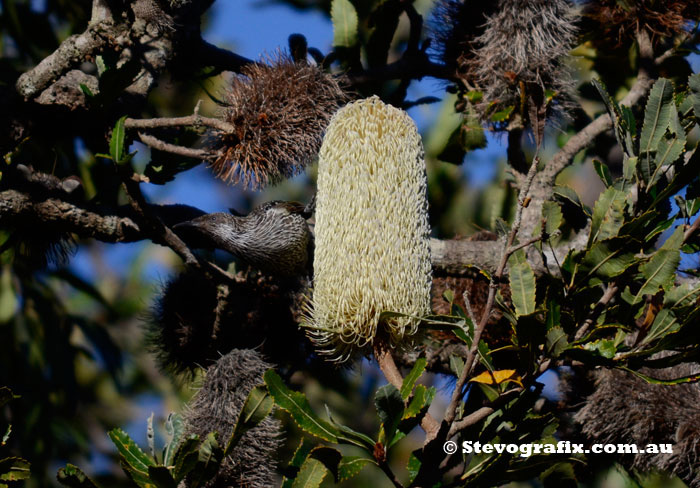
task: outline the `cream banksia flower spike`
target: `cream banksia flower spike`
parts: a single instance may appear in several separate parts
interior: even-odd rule
[[[422,143],[414,122],[405,112],[383,103],[377,96],[347,104],[332,117],[320,149],[317,190],[313,295],[308,313],[310,336],[323,353],[338,361],[346,361],[355,353],[368,353],[379,334],[390,348],[405,345],[416,334],[421,317],[430,313],[431,271],[426,173]],[[400,313],[389,317],[380,315],[385,311]]]

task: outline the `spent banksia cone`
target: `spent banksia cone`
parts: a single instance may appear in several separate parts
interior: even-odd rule
[[[323,133],[333,113],[348,100],[346,93],[333,76],[322,71],[319,67],[300,62],[296,63],[288,56],[280,54],[268,64],[252,64],[243,68],[241,75],[234,78],[225,96],[226,107],[222,118],[234,127],[233,133],[219,133],[214,138],[214,149],[220,150],[221,156],[212,164],[217,177],[231,183],[238,183],[258,189],[291,177],[301,172],[316,155],[321,144]]]
[[[592,25],[585,26],[596,32],[591,41],[600,47],[619,46],[634,39],[636,33],[640,30],[646,30],[650,38],[656,41],[666,37],[681,33],[692,28],[700,15],[700,2],[696,0],[634,0],[623,2],[616,0],[588,0],[584,3],[583,18]]]
[[[217,432],[219,445],[226,446],[242,408],[249,393],[255,386],[263,383],[262,375],[272,366],[265,362],[255,350],[234,349],[208,368],[201,388],[195,396],[184,416],[186,434],[199,434],[201,440],[211,432]],[[223,461],[216,476],[205,485],[208,488],[220,487],[243,488],[267,488],[275,484],[274,454],[281,444],[280,424],[275,418],[267,417],[259,424],[244,434],[229,457]]]
[[[430,312],[431,271],[426,176],[422,143],[413,120],[404,112],[374,97],[349,104],[336,113],[328,126],[319,157],[316,215],[313,295],[308,318],[311,337],[323,353],[343,362],[357,352],[369,352],[377,335],[381,334],[390,346],[398,346],[415,334],[421,317]],[[385,310],[412,316],[380,316]]]
[[[471,1],[443,0],[438,6],[436,12],[433,30],[437,41],[437,51],[446,65],[455,67],[462,91],[473,90],[482,92],[483,98],[475,107],[483,118],[489,118],[492,114],[510,107],[517,113],[521,107],[524,97],[536,97],[536,103],[541,105],[547,91],[553,93],[557,102],[565,102],[571,97],[572,83],[567,63],[568,52],[574,46],[577,30],[575,24],[574,5],[568,0],[525,0]],[[554,107],[561,112],[562,103]]]

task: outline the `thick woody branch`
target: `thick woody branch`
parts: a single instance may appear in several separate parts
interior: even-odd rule
[[[88,56],[100,51],[106,46],[110,38],[119,37],[117,32],[108,33],[105,28],[106,23],[92,24],[82,33],[70,36],[52,54],[48,56],[32,69],[22,74],[18,79],[15,86],[18,92],[26,98],[34,98],[55,81],[70,70],[80,65]]]
[[[150,239],[135,221],[133,211],[129,208],[122,207],[115,209],[100,208],[85,204],[69,202],[56,197],[47,198],[15,190],[0,191],[0,221],[18,218],[41,225],[47,225],[74,233],[83,238],[94,238],[104,242],[131,242]],[[456,241],[431,239],[431,247],[434,269],[442,273],[463,275],[469,271],[468,265],[473,265],[489,271],[492,271],[492,257],[497,251],[498,241]],[[168,226],[205,214],[201,210],[183,205],[148,205]]]

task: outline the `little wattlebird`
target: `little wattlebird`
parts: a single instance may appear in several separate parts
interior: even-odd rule
[[[241,259],[261,271],[280,276],[291,276],[307,274],[313,247],[313,239],[306,220],[313,211],[313,200],[307,207],[297,202],[271,201],[258,206],[245,216],[231,213],[213,213],[201,216],[194,219],[176,224],[173,228],[190,246],[197,248],[222,249]]]

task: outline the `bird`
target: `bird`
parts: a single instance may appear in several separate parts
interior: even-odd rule
[[[195,248],[212,248],[224,250],[262,271],[276,276],[297,276],[305,274],[309,271],[313,246],[313,238],[306,220],[313,211],[313,202],[306,206],[300,203],[275,200],[263,204],[253,209],[248,215],[220,212],[208,214],[174,225],[173,230],[184,239],[187,244]]]

